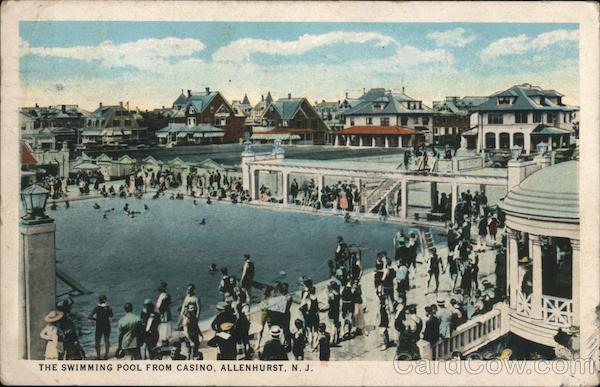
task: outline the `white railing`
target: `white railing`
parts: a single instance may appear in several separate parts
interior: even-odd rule
[[[508,329],[507,321],[508,315],[507,304],[496,304],[492,310],[482,315],[476,316],[462,325],[458,326],[449,339],[438,341],[435,345],[431,346],[428,342],[421,340],[417,343],[423,360],[446,360],[450,359],[453,352],[457,351],[465,355],[476,350],[507,333]]]
[[[517,313],[524,316],[531,317],[532,315],[532,294],[527,295],[518,290],[517,289],[517,294],[516,309]]]
[[[568,327],[572,325],[573,321],[573,300],[545,295],[542,295],[542,315],[545,322],[550,325],[554,325],[560,327]]]

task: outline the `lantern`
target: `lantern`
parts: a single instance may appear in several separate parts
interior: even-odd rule
[[[548,148],[548,143],[544,142],[541,142],[536,145],[536,147],[538,155],[542,156],[543,155],[547,152]]]
[[[518,160],[519,156],[521,155],[522,149],[520,146],[516,145],[511,148],[512,161],[513,160]]]
[[[38,185],[34,184],[24,189],[20,195],[26,213],[22,218],[22,222],[25,224],[35,224],[51,222],[53,220],[44,213],[49,191]]]

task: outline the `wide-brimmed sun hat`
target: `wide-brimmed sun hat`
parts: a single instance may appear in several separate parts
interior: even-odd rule
[[[44,320],[47,322],[55,322],[59,320],[64,316],[63,312],[52,310],[45,316]]]
[[[271,336],[276,337],[280,336],[281,332],[281,328],[277,325],[273,325],[270,330],[270,332]]]

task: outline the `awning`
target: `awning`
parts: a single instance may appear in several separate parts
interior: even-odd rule
[[[160,132],[155,135],[159,138],[166,138],[168,135],[168,133],[164,132]]]
[[[204,133],[194,133],[193,136],[195,138],[200,138],[204,137],[203,134]]]
[[[81,132],[82,137],[83,136],[100,136],[102,135],[101,132],[97,131],[91,131],[85,130]]]
[[[111,137],[118,136],[122,136],[123,134],[123,132],[119,130],[115,130],[113,131],[107,131],[106,134],[108,136],[113,136]]]
[[[100,166],[97,165],[92,163],[82,163],[82,164],[75,166],[74,169],[83,170],[96,170],[100,169]]]
[[[131,131],[125,130],[123,132],[124,135],[131,135],[132,133]]]
[[[204,138],[209,138],[224,137],[224,133],[222,132],[207,132],[205,133],[204,134]]]
[[[188,133],[184,132],[179,132],[176,137],[179,138],[183,138],[187,137]]]
[[[300,135],[294,134],[290,134],[282,133],[278,134],[262,133],[256,133],[251,136],[252,141],[253,140],[280,140],[284,141],[295,140],[299,140],[301,139]]]
[[[571,135],[573,132],[570,130],[553,127],[541,126],[539,126],[531,132],[531,135],[541,135],[556,136],[560,136]]]

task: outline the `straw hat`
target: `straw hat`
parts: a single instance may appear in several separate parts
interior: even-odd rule
[[[270,330],[271,336],[275,337],[279,337],[280,333],[281,335],[281,330],[279,326],[277,325],[273,325]]]
[[[521,258],[518,261],[519,264],[528,264],[532,262],[530,258],[531,257],[525,256]]]
[[[221,323],[220,326],[219,326],[222,331],[227,331],[231,330],[234,324],[230,322],[223,322],[225,323]]]
[[[63,316],[64,315],[63,312],[52,310],[45,316],[44,320],[49,323],[59,321]]]

